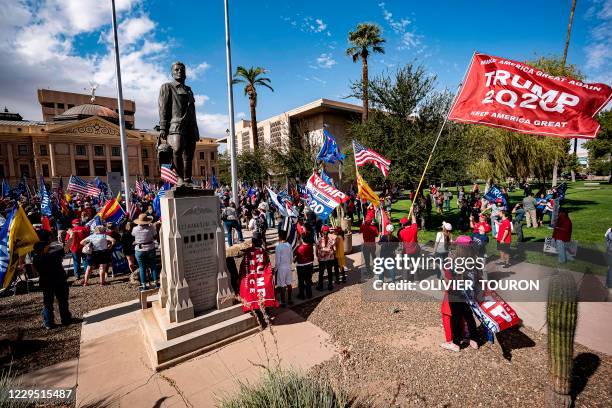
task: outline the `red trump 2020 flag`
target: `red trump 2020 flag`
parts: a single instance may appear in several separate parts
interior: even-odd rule
[[[572,78],[549,75],[543,71],[519,62],[503,58],[474,53],[465,81],[451,110],[448,119],[456,121],[473,123],[504,128],[518,132],[567,138],[579,137],[584,138],[595,138],[600,126],[594,117],[610,100],[612,89],[607,84],[593,83],[585,83]]]

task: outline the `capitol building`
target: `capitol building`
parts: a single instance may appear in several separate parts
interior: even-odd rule
[[[7,179],[13,186],[24,177],[33,181],[44,177],[46,181],[56,184],[62,176],[66,184],[70,175],[76,175],[90,181],[97,177],[105,181],[109,172],[122,172],[121,152],[118,121],[117,99],[49,90],[38,90],[38,99],[41,105],[43,121],[24,120],[20,114],[11,112],[6,107],[0,113],[0,179]],[[135,103],[127,99],[124,104],[126,123],[126,132],[130,181],[133,185],[138,175],[152,182],[159,181],[160,174],[156,154],[157,132],[153,130],[134,129]],[[193,175],[195,179],[209,178],[218,172],[218,143],[214,138],[201,138],[197,144],[193,162]]]

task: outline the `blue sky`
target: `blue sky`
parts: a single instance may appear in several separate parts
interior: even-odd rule
[[[267,67],[275,92],[261,90],[258,105],[258,118],[266,118],[321,97],[339,99],[347,94],[349,82],[359,77],[361,67],[343,54],[347,45],[347,33],[360,22],[367,21],[379,24],[387,41],[385,54],[372,56],[370,64],[371,75],[412,62],[424,65],[429,72],[437,75],[440,88],[456,89],[474,50],[519,60],[527,60],[541,55],[562,54],[571,1],[502,2],[498,1],[364,1],[263,1],[230,0],[233,58],[234,65]],[[4,57],[0,63],[0,102],[30,119],[41,119],[35,93],[37,86],[82,92],[92,80],[100,85],[99,95],[114,95],[114,69],[111,51],[108,2],[96,0],[56,0],[26,1],[0,0],[0,48]],[[203,136],[223,136],[227,123],[223,1],[117,0],[125,96],[137,100],[136,126],[148,128],[156,123],[156,99],[159,86],[168,78],[170,64],[178,58],[188,65],[189,83],[197,96],[200,127]],[[611,83],[612,0],[590,1],[578,0],[568,60],[585,73],[590,81]],[[235,88],[235,106],[239,118],[248,115],[248,102],[240,88]]]

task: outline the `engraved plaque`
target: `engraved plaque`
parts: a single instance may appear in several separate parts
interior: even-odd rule
[[[177,199],[177,217],[176,224],[181,237],[182,255],[182,266],[185,278],[189,288],[189,295],[193,304],[195,314],[201,312],[216,308],[217,282],[218,265],[216,236],[217,220],[217,203],[213,200],[204,200],[196,198]]]

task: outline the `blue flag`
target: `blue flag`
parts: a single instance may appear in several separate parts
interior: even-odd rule
[[[153,207],[157,217],[161,217],[161,215],[160,198],[165,196],[166,192],[172,188],[171,184],[166,182],[160,189],[157,194],[153,202]]]
[[[2,181],[2,197],[8,197],[10,193],[10,186],[8,182],[4,178]]]
[[[219,184],[217,179],[215,175],[212,175],[211,178],[211,185],[213,189],[215,189],[219,187]]]
[[[502,200],[503,204],[506,208],[508,207],[505,196],[503,195],[502,191],[498,186],[494,185],[493,184],[484,196],[484,198],[490,202],[496,202],[498,198]]]
[[[566,194],[567,188],[567,183],[564,182],[556,188],[556,190],[558,197],[560,201],[563,200]]]
[[[321,177],[327,184],[332,185],[334,184],[332,178],[326,173],[324,169],[322,169],[321,172]]]
[[[43,177],[41,177],[41,181],[39,189],[39,192],[41,200],[41,214],[48,217],[52,216],[51,202]]]
[[[340,161],[344,160],[345,156],[340,150],[337,144],[335,138],[327,130],[324,126],[323,133],[323,144],[317,156],[317,160],[332,164],[336,161]]]
[[[106,197],[107,196],[109,192],[108,189],[108,185],[102,181],[99,177],[96,176],[95,179],[94,183],[97,188],[100,189],[100,190],[104,197]]]

